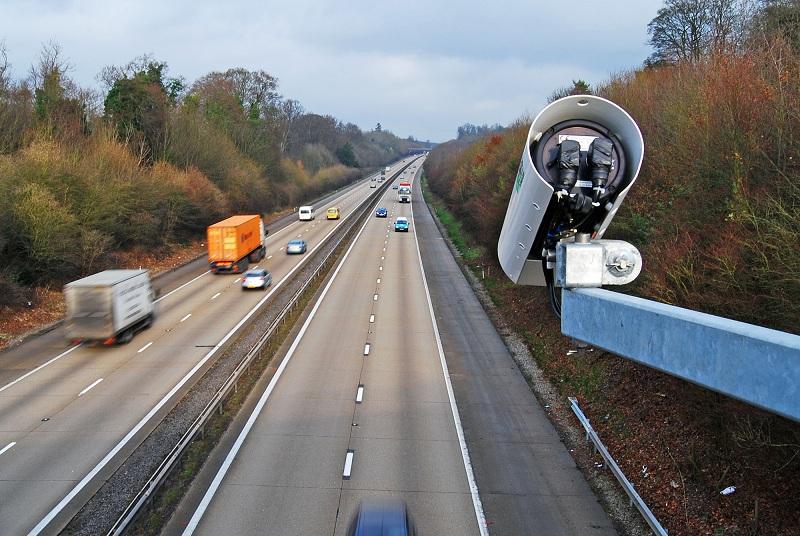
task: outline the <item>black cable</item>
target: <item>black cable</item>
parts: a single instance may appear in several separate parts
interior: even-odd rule
[[[560,320],[561,316],[561,304],[557,292],[558,292],[553,280],[553,274],[552,270],[546,270],[544,271],[546,281],[548,297],[553,311]]]

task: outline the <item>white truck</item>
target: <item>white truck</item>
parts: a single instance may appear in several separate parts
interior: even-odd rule
[[[130,341],[135,333],[150,326],[153,320],[155,311],[153,291],[148,270],[106,270],[67,284],[64,288],[66,311],[65,327],[68,341],[98,341],[108,345],[116,343],[124,344]]]
[[[401,183],[401,184],[398,190],[398,203],[411,203],[411,187],[405,185]]]

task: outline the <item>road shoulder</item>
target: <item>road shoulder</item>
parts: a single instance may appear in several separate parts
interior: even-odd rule
[[[415,184],[415,222],[434,306],[470,453],[491,534],[615,534],[614,522],[603,510],[542,407],[460,268],[422,197],[419,186]]]

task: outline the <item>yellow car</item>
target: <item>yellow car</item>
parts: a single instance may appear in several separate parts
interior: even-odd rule
[[[326,213],[326,217],[328,220],[339,219],[340,217],[340,209],[337,207],[331,207],[329,208],[328,208]]]

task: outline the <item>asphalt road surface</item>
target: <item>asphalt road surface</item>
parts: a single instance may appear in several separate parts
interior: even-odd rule
[[[0,534],[51,533],[63,526],[102,482],[149,432],[211,363],[218,344],[227,339],[270,292],[242,292],[238,275],[211,275],[200,262],[196,268],[180,270],[166,280],[157,308],[158,317],[150,329],[140,333],[128,345],[113,347],[79,345],[68,346],[60,327],[0,354]],[[294,222],[267,237],[267,258],[259,263],[273,274],[273,288],[296,269],[304,257],[285,255],[286,241],[303,237],[310,251],[323,241],[342,220],[327,221],[319,210],[314,222]],[[363,181],[326,204],[340,206],[344,217],[361,201],[376,191]]]
[[[204,469],[167,528],[165,534],[273,534],[278,535],[345,534],[360,499],[389,496],[405,500],[420,532],[426,535],[465,535],[469,534],[536,535],[615,534],[614,528],[575,466],[454,261],[425,206],[415,180],[413,204],[396,204],[397,191],[388,189],[381,204],[389,209],[389,218],[369,220],[322,293],[274,376],[252,400],[253,411],[243,413]],[[410,233],[394,233],[392,222],[398,215],[412,219]],[[429,273],[430,290],[426,287],[422,264]]]

